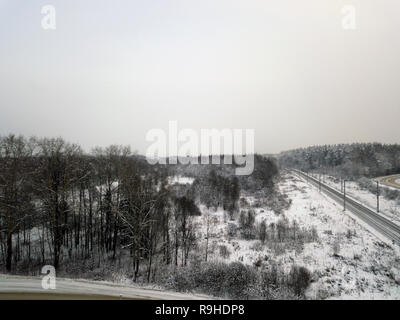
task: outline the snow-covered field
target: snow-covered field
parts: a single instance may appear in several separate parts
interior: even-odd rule
[[[279,184],[281,192],[286,193],[292,201],[292,206],[283,213],[290,222],[296,221],[300,227],[308,229],[315,228],[318,236],[318,240],[306,243],[295,248],[288,246],[288,250],[278,253],[266,245],[261,245],[260,240],[242,240],[240,236],[230,237],[227,231],[228,223],[238,223],[230,221],[228,217],[224,216],[223,211],[212,212],[202,207],[203,215],[197,219],[199,235],[203,245],[200,249],[205,251],[205,240],[207,218],[209,222],[209,244],[209,260],[239,261],[253,265],[260,260],[267,264],[271,259],[287,271],[294,265],[305,266],[313,273],[312,282],[306,293],[307,297],[311,299],[400,299],[400,261],[399,248],[393,248],[382,242],[373,234],[343,212],[341,207],[322,193],[299,178],[287,173]],[[265,220],[267,224],[278,221],[281,217],[266,208],[253,208],[256,212],[256,221]],[[230,254],[221,255],[219,246],[225,246]]]

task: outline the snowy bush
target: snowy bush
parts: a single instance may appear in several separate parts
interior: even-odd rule
[[[383,197],[389,200],[400,200],[400,191],[398,190],[391,189],[387,188],[382,188],[381,190]]]
[[[166,274],[166,276],[163,280],[166,287],[172,289],[176,291],[183,292],[191,291],[196,287],[196,283],[193,280],[193,269],[183,267],[179,267]]]
[[[203,293],[235,299],[247,299],[251,297],[251,289],[257,284],[257,275],[255,270],[238,262],[235,262],[230,264],[216,263],[208,263],[203,267],[195,278],[196,284]]]
[[[316,294],[315,299],[320,300],[324,300],[330,297],[335,295],[335,293],[332,289],[328,288],[327,288],[322,284],[320,284],[317,290]]]
[[[254,210],[249,210],[245,211],[241,211],[239,218],[239,226],[241,229],[241,233],[243,238],[247,240],[250,240],[255,238],[256,234],[255,225],[254,226],[255,220],[255,214]]]
[[[264,243],[267,237],[267,226],[264,220],[258,225],[257,229],[258,233],[258,239],[263,243]]]
[[[311,278],[311,274],[309,270],[307,268],[300,266],[293,266],[290,272],[289,277],[289,284],[293,289],[295,294],[300,295],[298,296],[304,295],[304,292],[307,288],[310,283]]]
[[[239,220],[239,224],[240,228],[244,229],[246,228],[250,228],[254,226],[255,218],[255,211],[253,210],[247,210],[245,211],[241,211],[240,213]]]
[[[198,264],[175,268],[171,266],[163,272],[164,276],[160,284],[167,288],[182,292],[197,292],[218,297],[233,299],[252,299],[256,298],[269,299],[295,299],[304,298],[304,292],[310,283],[311,273],[304,267],[293,266],[289,274],[285,274],[282,268],[274,263],[271,263],[260,271],[255,267],[245,265],[240,262],[235,262],[228,264],[220,262],[207,263]]]
[[[376,195],[377,187],[376,189],[376,184],[372,182],[373,181],[369,179],[364,177],[360,177],[357,182],[361,189],[366,190]]]
[[[234,299],[249,299],[251,296],[251,292],[253,288],[257,282],[257,275],[255,270],[243,264],[238,262],[234,262],[229,265],[226,276],[224,286],[230,297]]]

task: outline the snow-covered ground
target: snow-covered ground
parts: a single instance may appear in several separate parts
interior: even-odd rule
[[[227,231],[228,224],[238,222],[231,222],[224,214],[222,210],[213,213],[202,206],[203,215],[197,220],[200,239],[203,239],[201,250],[205,250],[206,220],[210,222],[209,256],[210,260],[240,261],[244,263],[253,265],[260,260],[264,263],[273,260],[288,272],[293,265],[305,266],[313,273],[312,282],[306,293],[309,299],[400,299],[400,260],[399,249],[391,247],[382,242],[373,234],[343,212],[341,206],[298,177],[287,174],[278,185],[282,193],[286,193],[292,201],[290,208],[283,213],[290,222],[296,221],[300,227],[307,229],[315,228],[318,236],[318,240],[306,243],[299,249],[289,246],[287,250],[278,254],[267,245],[261,245],[259,240],[243,240],[238,236],[230,238]],[[256,212],[256,221],[265,220],[267,224],[278,221],[281,217],[266,208],[253,208]],[[225,245],[230,254],[223,256],[218,248]]]
[[[180,293],[164,290],[151,289],[130,285],[122,285],[110,282],[66,279],[58,277],[56,279],[56,289],[46,290],[42,288],[42,277],[33,277],[6,275],[0,274],[0,299],[41,299],[44,295],[44,299],[87,299],[91,300],[102,299],[139,299],[192,300],[199,300],[210,299],[211,297],[203,295],[197,295],[185,293]]]
[[[377,196],[367,190],[362,190],[357,182],[351,181],[346,181],[346,194],[362,203],[370,208],[375,211],[377,210]],[[392,221],[396,223],[400,224],[400,203],[396,200],[390,200],[383,198],[385,197],[380,196],[379,203],[380,209],[380,213],[384,215]],[[330,176],[325,176],[323,182],[340,191],[341,189],[341,185],[340,181]],[[382,189],[387,187],[381,186]]]

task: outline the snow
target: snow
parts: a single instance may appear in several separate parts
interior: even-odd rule
[[[398,179],[396,179],[395,182],[396,184],[400,185],[400,178]]]
[[[18,298],[22,298],[28,294],[31,299],[40,299],[40,294],[49,294],[50,299],[57,299],[57,296],[70,299],[76,299],[76,296],[84,295],[86,299],[96,299],[96,296],[101,295],[108,297],[114,297],[122,299],[149,299],[182,300],[199,300],[210,299],[211,297],[204,295],[184,293],[180,293],[164,290],[160,290],[153,288],[149,288],[131,285],[122,285],[110,282],[102,281],[90,281],[82,279],[68,279],[56,277],[56,289],[52,290],[44,290],[41,285],[42,277],[34,277],[7,275],[0,274],[0,293],[7,294],[15,293]],[[24,296],[17,296],[23,291]]]
[[[306,244],[302,254],[298,257],[297,262],[306,266],[311,270],[316,271],[320,274],[318,281],[311,286],[308,293],[310,297],[316,298],[325,292],[330,298],[351,299],[400,299],[400,287],[393,279],[391,268],[399,271],[397,265],[400,260],[398,248],[391,248],[380,241],[370,232],[350,217],[344,214],[341,207],[328,197],[306,183],[292,177],[289,181],[294,179],[298,188],[307,192],[303,197],[295,189],[291,189],[283,184],[280,188],[290,194],[293,204],[286,214],[287,217],[295,219],[301,217],[299,224],[312,225],[317,229],[320,239],[320,243],[312,243]],[[340,239],[340,250],[339,257],[335,257],[332,253],[332,249],[335,239]],[[351,237],[346,236],[349,230],[353,233]],[[310,211],[308,207],[316,209]]]
[[[262,245],[258,240],[245,240],[237,236],[231,239],[227,233],[227,223],[233,223],[237,225],[237,221],[231,222],[221,209],[213,212],[202,206],[203,215],[197,218],[199,238],[201,242],[200,250],[205,251],[206,218],[211,216],[215,220],[210,229],[209,250],[209,260],[240,261],[246,264],[252,265],[259,260],[268,257],[268,261],[273,260],[288,272],[294,264],[308,268],[313,274],[313,281],[306,293],[307,297],[311,299],[400,299],[399,270],[399,249],[388,246],[350,216],[344,213],[341,206],[306,182],[295,176],[287,174],[279,184],[280,191],[287,194],[292,201],[290,208],[283,213],[291,223],[294,219],[300,227],[317,229],[318,241],[305,243],[302,249],[296,250],[289,246],[287,250],[278,254],[266,245]],[[265,220],[267,224],[277,221],[280,217],[273,212],[265,208],[253,208],[256,212],[256,221]],[[225,245],[231,253],[229,257],[225,258],[220,257],[218,246]],[[335,255],[333,247],[335,243],[339,243],[339,253]],[[247,201],[251,203],[251,198]]]

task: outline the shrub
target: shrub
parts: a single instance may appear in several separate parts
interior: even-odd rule
[[[247,240],[251,240],[255,239],[256,235],[255,228],[253,227],[254,228],[249,228],[243,229],[241,233],[243,238]]]
[[[396,200],[396,199],[400,200],[400,191],[398,190],[391,189],[387,188],[381,188],[382,195],[387,199],[390,200]]]
[[[224,280],[226,276],[227,271],[226,264],[222,263],[207,263],[202,267],[200,271],[197,275],[195,279],[196,280],[200,290],[204,293],[216,296],[221,296],[225,294],[224,289]]]
[[[295,299],[304,298],[304,293],[311,280],[311,273],[304,267],[293,266],[289,274],[285,274],[279,266],[272,262],[261,271],[254,267],[245,265],[240,262],[235,262],[228,264],[220,262],[209,262],[205,263],[176,268],[171,266],[164,271],[164,277],[160,279],[163,286],[177,291],[185,292],[192,291],[223,298],[234,299],[249,299],[253,298],[276,299]]]
[[[257,282],[257,277],[256,273],[253,269],[238,262],[232,262],[228,267],[224,286],[226,291],[232,299],[249,299],[252,294],[252,290],[254,286]]]
[[[240,228],[244,229],[246,228],[250,228],[254,226],[255,218],[255,211],[251,209],[246,211],[241,211],[239,219],[239,224]]]
[[[306,290],[310,283],[311,278],[311,274],[309,270],[307,268],[299,266],[293,266],[291,269],[289,276],[289,283],[288,283],[293,289],[295,294],[300,296],[304,295],[305,290]]]
[[[259,224],[258,229],[258,237],[261,242],[264,243],[266,239],[267,235],[267,227],[265,221],[263,221]]]
[[[241,211],[239,219],[239,225],[242,231],[242,237],[247,240],[254,239],[256,234],[254,223],[255,223],[255,214],[254,210],[249,210],[247,211]]]
[[[261,273],[260,279],[261,291],[261,295],[262,297],[267,299],[271,299],[274,291],[278,286],[278,280],[279,276],[278,273],[278,269],[275,263],[273,263],[268,267],[270,268],[264,269]]]
[[[283,241],[286,239],[286,235],[288,234],[289,224],[287,219],[285,218],[280,218],[277,223],[276,225],[278,240],[282,242]]]
[[[183,292],[189,291],[193,290],[196,286],[196,284],[193,280],[194,278],[194,274],[192,269],[183,267],[178,267],[171,272],[167,276],[165,280],[164,278],[164,283],[167,287],[176,291]]]

